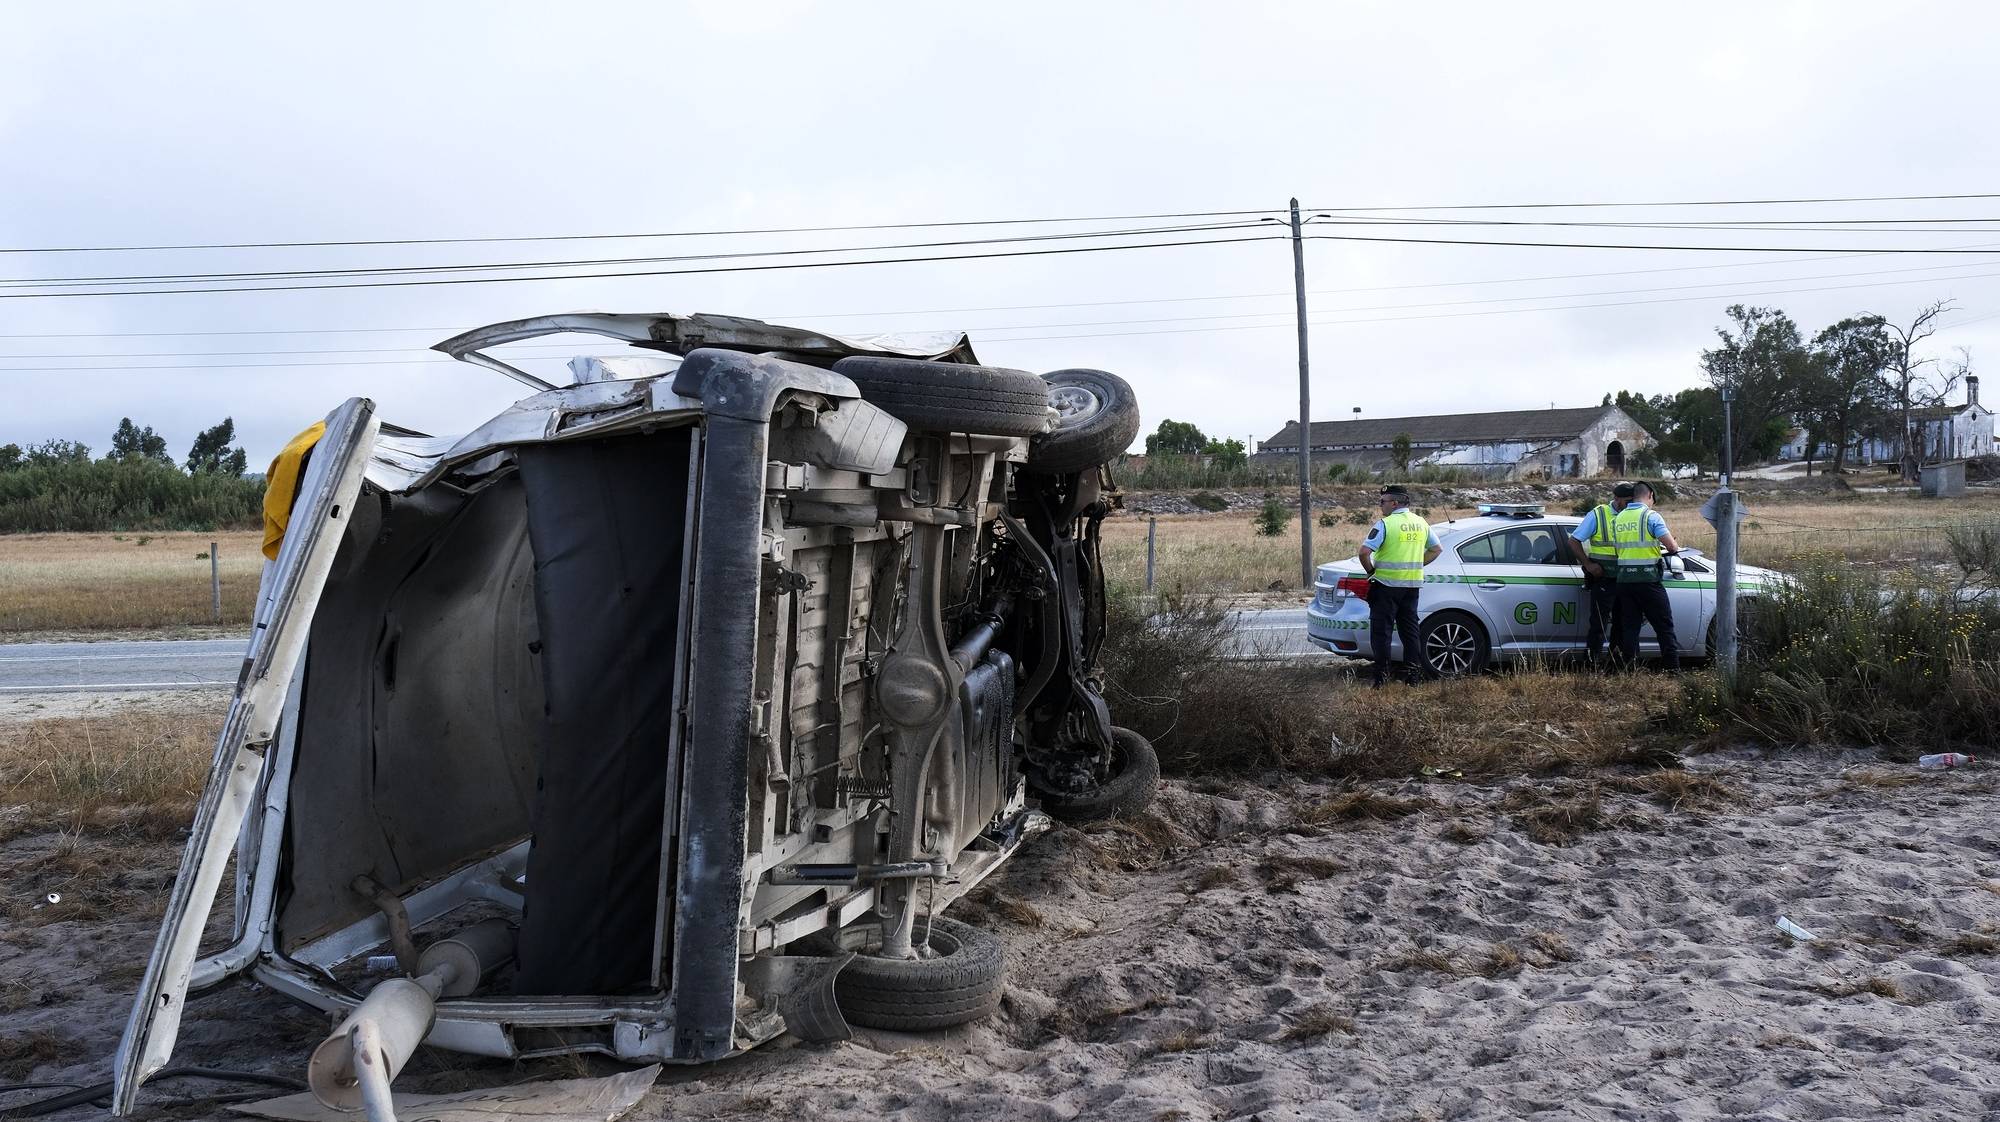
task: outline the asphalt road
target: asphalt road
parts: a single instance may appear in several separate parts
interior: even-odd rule
[[[0,644],[0,694],[22,695],[85,692],[136,692],[185,689],[229,689],[235,682],[245,650],[245,637],[210,639]],[[1300,607],[1245,610],[1238,614],[1237,654],[1245,659],[1278,659],[1306,656],[1329,657],[1304,640],[1305,611]]]
[[[246,648],[247,636],[215,639],[0,644],[0,694],[46,694],[80,692],[227,689],[234,686]]]

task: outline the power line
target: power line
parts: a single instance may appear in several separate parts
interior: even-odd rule
[[[1278,239],[1276,234],[1241,237],[1007,251],[985,253],[879,258],[849,261],[792,262],[756,265],[713,266],[685,269],[639,270],[625,272],[499,277],[459,278],[294,285],[276,285],[205,288],[133,289],[104,292],[0,293],[0,300],[51,299],[74,297],[199,294],[419,287],[445,285],[513,283],[538,281],[603,279],[750,272],[1059,255],[1240,243]]]
[[[74,246],[0,247],[0,254],[90,253],[481,244],[505,244],[845,232],[1093,222],[1238,217],[1279,213],[1279,208],[1268,208],[1063,217],[1039,217],[832,225],[728,228],[618,233],[407,238]],[[1765,199],[1570,202],[1563,203],[1446,204],[1383,206],[1313,206],[1312,210],[1415,212],[1419,211],[1796,205],[1848,203],[1986,200],[2000,198],[1996,193]]]
[[[1236,217],[1278,213],[1274,207],[1259,209],[1072,217],[1044,217],[892,223],[585,234],[258,242],[106,246],[0,247],[0,254],[85,253],[353,247],[589,241],[872,231],[1091,222]]]
[[[1521,308],[1509,308],[1354,319],[1308,319],[1309,326],[1332,326],[1477,317],[1539,312],[1582,310],[1856,289],[1931,282],[1939,278],[1913,279],[1738,293]],[[406,360],[338,360],[318,362],[215,364],[161,364],[67,367],[0,367],[0,373],[21,372],[56,374],[71,372],[210,371],[239,369],[252,370],[329,366],[442,365],[455,361],[444,359],[414,359]],[[989,338],[983,342],[994,345],[1024,342],[1229,332],[1251,330],[1293,329],[1292,322],[1260,324]],[[1084,323],[971,328],[967,331],[1031,330],[1043,327],[1092,326]],[[1949,279],[1985,279],[2000,277],[2000,273],[1988,273]],[[1948,326],[1962,326],[1979,320],[1970,320]],[[1371,309],[1341,309],[1345,312]],[[9,359],[28,356],[0,356]]]
[[[1608,201],[1569,203],[1523,203],[1402,206],[1315,206],[1302,209],[1338,211],[1401,211],[1549,209],[1793,205],[1844,203],[1941,201],[2000,199],[2000,193],[1950,194],[1857,197],[1654,201],[1656,202]]]
[[[1045,304],[913,309],[831,313],[771,313],[767,318],[773,321],[863,318],[961,313],[1206,302],[1291,297],[1291,292],[1267,292],[1099,301],[1074,301]],[[1309,296],[1516,284],[1743,268],[1764,268],[1787,263],[1762,260],[1501,278],[1488,278],[1309,290]],[[451,334],[463,329],[459,327],[415,327],[244,329],[215,331],[44,333],[0,334],[0,339],[26,340],[207,337],[408,333],[413,334]],[[1820,258],[1824,261],[1865,258],[1876,254],[1867,252]],[[1976,267],[1978,263],[1919,267],[1924,270]],[[1989,245],[1961,247],[1970,249],[1994,248]]]
[[[0,288],[63,288],[154,283],[189,284],[201,281],[286,280],[580,268],[877,252],[1217,231],[1260,227],[1256,221],[1175,225],[937,241],[629,257],[193,273],[129,274],[0,279]],[[1421,218],[1417,219],[1363,219],[1334,223],[1372,227],[1410,224],[1485,226],[1697,230],[1735,232],[1764,226],[1685,223],[1648,223]],[[1961,235],[1967,233],[2000,233],[2000,229],[1858,229],[1811,226],[1771,230],[1775,232],[1932,233]],[[2000,222],[1996,219],[1966,219],[1970,222]]]
[[[1564,242],[1538,242],[1509,240],[1447,239],[1354,235],[1306,234],[1306,238],[1314,240],[1533,248],[1558,248],[1704,252],[1849,254],[1858,255],[1883,254],[1990,254],[1988,250],[1939,247],[1841,247],[1837,248],[1721,245],[1682,245]]]
[[[543,261],[208,273],[0,279],[0,288],[80,287],[105,284],[177,283],[216,280],[310,279],[349,276],[380,276],[531,269],[573,268],[727,260],[1006,244],[1259,228],[1259,223],[1210,224],[1100,230],[978,239],[680,255]]]

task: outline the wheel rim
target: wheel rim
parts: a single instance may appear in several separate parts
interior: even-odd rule
[[[1067,425],[1086,420],[1101,411],[1103,407],[1102,399],[1089,388],[1079,385],[1063,385],[1050,388],[1049,402],[1059,413],[1058,425]]]
[[[1454,621],[1447,621],[1435,627],[1424,639],[1426,661],[1432,670],[1441,675],[1452,676],[1465,673],[1473,664],[1477,650],[1477,639],[1468,625]]]

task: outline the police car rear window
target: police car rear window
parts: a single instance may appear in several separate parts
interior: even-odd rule
[[[1533,526],[1509,529],[1475,539],[1456,548],[1461,561],[1475,563],[1524,564],[1562,563],[1557,527]]]

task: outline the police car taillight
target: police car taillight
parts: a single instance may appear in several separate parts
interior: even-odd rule
[[[1360,576],[1347,576],[1339,579],[1336,585],[1338,590],[1347,592],[1365,600],[1368,595],[1368,579]]]

